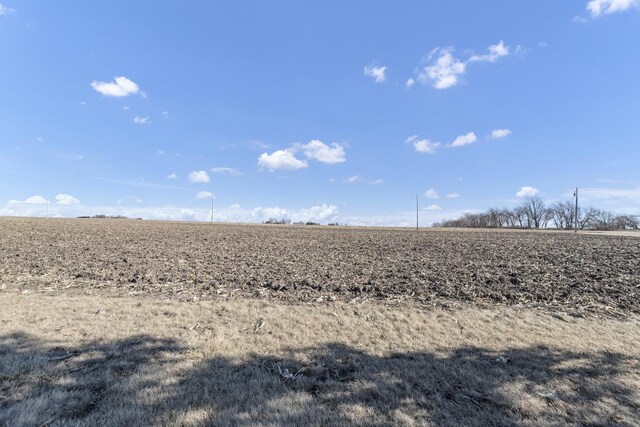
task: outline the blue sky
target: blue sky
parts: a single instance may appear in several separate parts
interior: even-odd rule
[[[259,222],[271,217],[368,225],[412,225],[415,220],[415,194],[419,194],[422,224],[488,208],[517,205],[525,195],[537,194],[549,201],[569,199],[574,186],[581,187],[584,203],[624,213],[640,214],[640,119],[640,0],[383,2],[379,1],[319,2],[277,1],[192,2],[40,2],[25,0],[0,0],[0,215],[44,215],[47,205],[51,216],[116,214],[153,219],[209,220],[212,193],[218,221]]]

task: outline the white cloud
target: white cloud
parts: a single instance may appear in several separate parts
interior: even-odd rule
[[[165,178],[169,179],[177,179],[178,177],[178,176],[175,172],[173,173],[172,173]]]
[[[198,199],[202,199],[215,198],[214,194],[208,191],[200,191],[196,194],[195,198]]]
[[[528,197],[532,197],[537,195],[541,192],[538,189],[530,186],[523,186],[516,194],[517,197],[521,198]]]
[[[383,83],[386,79],[386,73],[387,67],[383,66],[379,66],[372,64],[364,67],[364,74],[368,76],[373,78],[376,83]]]
[[[445,89],[458,85],[460,77],[466,74],[468,64],[472,63],[485,62],[494,63],[500,58],[511,54],[511,48],[501,41],[496,44],[490,45],[487,49],[487,53],[483,55],[477,55],[473,54],[466,60],[462,60],[454,57],[454,47],[436,48],[430,52],[426,59],[427,65],[416,71],[417,75],[417,80],[422,84],[429,84],[438,89]],[[523,47],[518,45],[515,50],[515,54],[522,54],[525,50]],[[412,78],[406,82],[407,87],[411,87],[415,82]]]
[[[206,183],[210,182],[210,178],[206,171],[194,171],[189,174],[188,179],[190,182],[195,183]]]
[[[163,118],[167,119],[169,116],[169,112],[167,111],[162,111],[161,114]]]
[[[444,209],[438,205],[434,204],[432,204],[424,208],[424,210],[429,211],[438,211]]]
[[[631,8],[640,8],[640,0],[589,0],[586,7],[592,17],[597,17],[601,15],[611,14],[625,11]]]
[[[474,132],[469,132],[469,133],[462,135],[458,136],[451,144],[451,147],[458,147],[472,144],[477,141],[477,137]]]
[[[511,130],[507,129],[496,129],[491,132],[491,133],[489,137],[491,139],[496,139],[503,138],[508,136],[512,134]]]
[[[413,78],[409,78],[406,82],[406,87],[409,88],[413,87],[415,83],[415,80]]]
[[[431,63],[420,70],[417,77],[420,82],[424,84],[430,83],[437,89],[446,89],[456,85],[458,81],[459,76],[465,74],[466,67],[466,63],[455,58],[452,54],[454,48],[436,48],[429,55],[428,60],[430,61],[435,58]]]
[[[129,110],[130,108],[131,107],[126,105],[121,108],[124,110]]]
[[[12,9],[1,4],[0,5],[0,16],[2,15],[6,15],[10,14],[14,12],[14,9]]]
[[[35,204],[46,204],[49,202],[43,196],[39,195],[35,195],[28,198],[23,201],[13,200],[9,200],[8,203],[9,205],[24,204],[30,205]]]
[[[229,167],[215,167],[210,170],[213,173],[225,175],[236,176],[242,175],[242,171]]]
[[[382,179],[376,179],[371,182],[372,185],[378,185],[384,183],[384,180]]]
[[[165,155],[166,154],[164,150],[157,150],[157,154],[163,156],[161,155]]]
[[[461,197],[460,196],[458,193],[454,192],[455,193],[450,193],[444,196],[447,198],[454,199]]]
[[[412,144],[414,148],[417,152],[431,154],[435,153],[437,148],[441,144],[438,142],[433,142],[427,139],[419,139],[417,135],[409,136],[405,141],[405,143]]]
[[[147,116],[142,117],[140,116],[136,116],[133,120],[135,124],[140,124],[142,125],[151,123],[151,121],[149,117]]]
[[[80,201],[74,197],[68,194],[60,193],[62,194],[57,194],[55,197],[56,203],[60,205],[75,205],[80,203]]]
[[[114,78],[114,82],[101,82],[95,81],[91,83],[93,89],[105,96],[114,97],[123,97],[140,92],[139,86],[135,83],[124,76]]]
[[[314,206],[307,208],[300,209],[299,211],[293,213],[292,218],[293,220],[310,221],[318,221],[316,222],[335,220],[336,216],[338,213],[338,208],[334,205],[321,204],[323,205]]]
[[[229,204],[229,209],[240,209],[241,207],[241,205],[239,204],[231,204],[230,206]]]
[[[473,55],[469,58],[469,62],[488,62],[492,63],[496,62],[499,58],[504,56],[508,56],[510,52],[509,47],[505,45],[503,41],[501,41],[497,44],[491,45],[488,48],[488,53],[484,55]]]
[[[424,194],[426,198],[433,199],[439,199],[440,197],[436,190],[432,188],[428,190]]]
[[[317,222],[333,222],[337,221],[338,215],[338,208],[334,205],[324,204],[292,211],[278,207],[268,208],[257,207],[250,212],[251,218],[251,222],[263,222],[271,218],[282,219],[288,219],[295,223],[299,221],[306,222],[310,221]]]
[[[343,146],[333,142],[330,146],[318,140],[313,140],[306,144],[295,144],[293,149],[297,150],[300,149],[306,157],[328,164],[334,164],[344,162],[346,161],[346,154]]]
[[[258,160],[258,166],[273,172],[276,170],[295,170],[308,167],[308,163],[304,160],[301,160],[295,157],[294,153],[288,150],[277,150],[271,154],[263,153]]]

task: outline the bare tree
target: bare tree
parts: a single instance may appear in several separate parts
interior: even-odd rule
[[[553,203],[549,209],[551,220],[555,223],[556,228],[563,229],[572,229],[574,225],[575,221],[575,207],[572,201],[566,201],[564,202],[559,202]]]
[[[609,211],[601,210],[596,210],[593,220],[593,227],[597,230],[611,230],[614,228],[616,220],[615,214]]]
[[[502,217],[506,227],[515,228],[516,226],[516,218],[514,213],[510,210],[506,208],[503,208],[500,212],[501,217]]]
[[[529,228],[530,224],[525,208],[522,206],[518,206],[512,211],[514,219],[514,223],[515,223],[517,227],[523,228],[525,227]]]
[[[572,201],[556,202],[547,208],[543,200],[538,197],[529,197],[523,203],[512,210],[506,209],[491,208],[487,211],[482,213],[467,213],[456,219],[446,220],[433,226],[476,228],[498,228],[502,227],[525,228],[546,228],[551,220],[558,229],[572,229],[575,223],[575,206]],[[586,209],[578,209],[578,225],[580,229],[613,230],[636,229],[640,228],[640,217],[629,215],[617,215],[613,212],[601,210],[590,207]]]
[[[541,198],[536,196],[532,197],[527,197],[521,206],[527,218],[527,227],[530,228],[532,227],[537,228],[544,227],[549,220],[548,211],[544,202]]]
[[[581,229],[587,229],[595,227],[595,219],[597,215],[598,210],[592,207],[590,207],[585,210],[579,209],[578,212],[578,227]]]
[[[614,228],[622,230],[629,229],[638,229],[640,225],[640,221],[639,221],[638,217],[631,215],[617,215],[614,220]]]

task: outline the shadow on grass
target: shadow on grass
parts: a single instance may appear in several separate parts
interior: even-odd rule
[[[460,348],[451,352],[409,352],[375,356],[343,344],[286,350],[283,357],[254,355],[238,360],[221,357],[205,359],[191,355],[176,341],[140,336],[113,342],[90,342],[78,347],[62,347],[20,333],[0,337],[0,425],[126,425],[174,424],[189,425],[378,425],[431,423],[441,425],[504,425],[517,423],[634,424],[640,407],[638,392],[639,359],[615,353],[584,353],[555,350],[543,347],[517,348],[498,354],[483,348]]]

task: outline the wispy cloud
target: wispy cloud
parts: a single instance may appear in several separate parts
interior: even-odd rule
[[[21,201],[19,200],[9,200],[8,203],[9,205],[22,204],[32,205],[35,204],[45,204],[49,203],[47,199],[40,195],[36,195],[29,197],[26,199]]]
[[[408,137],[405,141],[405,143],[410,144],[414,147],[415,151],[422,153],[431,154],[435,153],[436,149],[441,145],[439,142],[434,142],[427,139],[421,139],[416,135]]]
[[[263,150],[269,148],[269,145],[258,140],[251,140],[247,142],[248,145],[254,148]]]
[[[500,41],[498,44],[490,45],[487,49],[489,52],[483,55],[473,55],[469,58],[469,62],[488,62],[493,63],[497,61],[501,57],[508,56],[510,52],[509,46],[505,46],[504,41]]]
[[[432,204],[424,208],[424,210],[429,211],[439,211],[443,209],[442,207],[436,204]]]
[[[458,193],[454,192],[455,193],[450,193],[445,195],[446,198],[455,199],[460,198],[460,195]]]
[[[440,197],[438,193],[435,189],[431,188],[432,189],[426,190],[424,194],[425,197],[431,199],[439,199]]]
[[[177,179],[178,177],[178,176],[175,172],[173,173],[172,173],[165,178],[169,179]]]
[[[10,14],[14,12],[14,9],[7,7],[0,3],[0,16]]]
[[[364,180],[359,175],[356,175],[349,177],[344,180],[345,183],[356,183],[361,182]]]
[[[241,171],[237,169],[229,167],[215,167],[210,170],[213,173],[217,174],[233,176],[237,176],[242,175]]]
[[[640,204],[640,187],[623,189],[617,188],[595,187],[597,188],[587,188],[579,189],[579,196],[585,200],[613,201],[617,201],[621,203],[629,203]]]
[[[147,116],[142,117],[140,116],[135,116],[133,120],[134,122],[134,123],[142,125],[151,123],[151,121],[149,117]]]
[[[80,161],[84,159],[84,156],[81,154],[77,154],[61,153],[55,152],[55,154],[59,157],[63,159],[75,161]]]
[[[507,129],[496,129],[491,132],[491,133],[489,137],[491,139],[496,139],[503,138],[508,136],[512,134],[511,130]]]
[[[452,47],[436,48],[431,51],[426,59],[426,65],[416,71],[418,81],[424,85],[430,85],[437,89],[441,90],[450,88],[458,84],[462,76],[466,74],[467,70],[467,66],[471,63],[476,63],[483,62],[494,63],[500,58],[510,55],[510,47],[505,45],[504,41],[499,41],[499,43],[491,45],[487,48],[487,53],[482,55],[472,54],[465,60],[454,57],[455,49]],[[407,87],[411,87],[414,82],[412,78],[407,81]],[[520,51],[523,49],[520,45],[516,51]]]
[[[374,64],[369,65],[364,67],[364,74],[369,77],[373,78],[376,83],[381,83],[386,81],[386,73],[387,67]]]
[[[141,92],[139,86],[134,82],[123,76],[115,77],[114,82],[105,82],[95,81],[91,83],[91,87],[98,92],[105,96],[114,97],[124,97]]]
[[[196,194],[195,198],[198,199],[204,199],[215,198],[214,194],[208,191],[200,191]]]
[[[176,190],[189,192],[193,192],[193,190],[189,188],[182,187],[162,184],[153,183],[142,181],[138,181],[124,180],[92,176],[88,176],[87,178],[105,182],[143,188],[163,189],[170,190]]]

